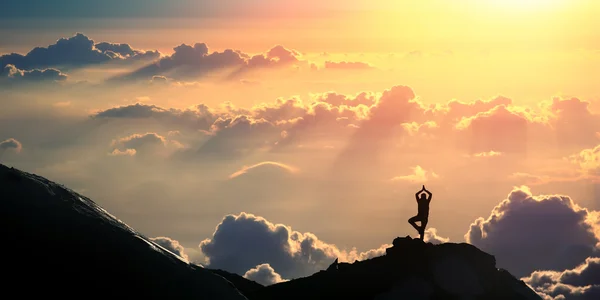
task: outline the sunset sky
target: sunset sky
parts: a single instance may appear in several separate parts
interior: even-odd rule
[[[266,263],[279,281],[312,274],[338,257],[348,261],[379,255],[396,236],[418,236],[406,220],[417,213],[414,194],[424,184],[433,194],[427,239],[434,242],[469,242],[496,256],[499,264],[549,298],[600,293],[600,282],[581,271],[600,267],[600,213],[600,20],[600,2],[589,0],[419,0],[330,0],[240,0],[218,1],[200,0],[60,1],[24,0],[3,2],[0,12],[0,162],[53,180],[89,197],[135,229],[168,245],[191,261],[243,274]],[[566,293],[543,286],[540,273],[554,285],[567,284]],[[575,283],[560,275],[571,270],[584,278]]]

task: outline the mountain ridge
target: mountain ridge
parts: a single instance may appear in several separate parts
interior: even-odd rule
[[[225,270],[214,270],[189,263],[136,231],[88,198],[48,179],[0,164],[0,222],[5,243],[14,247],[0,247],[1,257],[6,259],[4,271],[13,275],[3,282],[6,287],[5,292],[14,292],[24,296],[60,296],[73,299],[94,291],[93,298],[123,296],[183,299],[328,299],[332,297],[347,299],[493,299],[529,300],[542,299],[522,281],[511,275],[508,271],[496,268],[495,257],[467,243],[445,243],[436,245],[408,237],[398,237],[382,256],[352,263],[332,263],[329,268],[308,276],[268,286],[264,286]],[[26,288],[28,283],[34,283],[36,289]]]

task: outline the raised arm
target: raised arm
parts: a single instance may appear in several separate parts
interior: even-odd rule
[[[426,189],[424,189],[424,192],[427,193],[428,197],[427,198],[428,201],[431,201],[432,197],[432,193]]]
[[[425,191],[425,187],[423,185],[423,188],[415,194],[415,197],[418,202],[419,200],[419,195],[423,192]]]

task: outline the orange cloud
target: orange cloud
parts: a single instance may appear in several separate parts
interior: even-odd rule
[[[433,178],[439,178],[439,176],[435,172],[431,172],[424,170],[421,166],[417,165],[416,167],[412,168],[413,169],[413,173],[408,175],[398,176],[392,178],[391,181],[406,181],[414,183],[425,182],[430,180]]]
[[[588,174],[593,175],[600,175],[600,145],[590,149],[583,149],[580,153],[573,155],[569,157],[572,162],[579,165],[582,171]]]
[[[477,157],[490,157],[501,156],[502,154],[501,152],[491,151],[487,152],[484,152],[478,153],[473,156]]]
[[[115,156],[133,156],[136,154],[136,150],[134,149],[127,149],[123,150],[115,149],[108,155]]]
[[[307,102],[299,97],[283,98],[255,105],[249,108],[238,107],[227,101],[213,108],[201,104],[185,109],[171,109],[149,104],[139,104],[117,107],[97,112],[93,117],[97,119],[154,119],[176,130],[190,129],[207,133],[213,138],[203,147],[221,151],[225,147],[241,147],[248,153],[254,149],[295,147],[318,138],[328,141],[351,138],[349,149],[362,148],[359,152],[366,153],[376,151],[373,147],[388,147],[379,144],[404,133],[408,134],[401,139],[402,147],[441,147],[457,149],[465,153],[475,153],[475,157],[486,157],[540,150],[555,149],[564,155],[589,144],[600,128],[599,116],[591,113],[585,101],[553,99],[552,103],[541,107],[537,110],[512,104],[512,100],[504,97],[468,102],[453,100],[445,104],[424,105],[409,86],[395,86],[380,93],[372,92],[363,92],[353,95],[345,95],[333,92],[311,95]],[[579,119],[590,121],[584,126],[578,124]],[[396,127],[403,128],[401,133]],[[570,140],[576,143],[565,143]]]

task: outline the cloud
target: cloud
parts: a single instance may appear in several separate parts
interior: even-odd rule
[[[282,224],[274,224],[261,217],[245,213],[237,215],[227,215],[217,227],[212,237],[201,242],[200,247],[206,258],[208,267],[222,269],[240,274],[245,274],[249,270],[261,264],[268,264],[284,278],[290,279],[310,275],[320,270],[325,270],[337,257],[341,261],[347,261],[362,260],[385,253],[386,244],[379,249],[359,253],[354,249],[348,251],[342,251],[334,245],[325,243],[317,238],[314,234],[295,231],[290,227]]]
[[[590,149],[583,149],[580,153],[570,156],[570,160],[574,163],[578,164],[582,171],[588,174],[593,175],[600,175],[600,145]]]
[[[437,229],[435,228],[427,228],[425,232],[424,240],[425,242],[429,242],[433,244],[437,244],[448,243],[451,239],[443,237],[437,235]]]
[[[199,156],[206,157],[206,156],[224,158],[235,158],[253,153],[258,150],[272,145],[279,139],[281,134],[276,125],[264,119],[256,119],[250,116],[244,115],[238,115],[234,117],[218,118],[212,125],[208,133],[210,138],[204,143],[199,148],[196,152]]]
[[[99,64],[111,61],[120,61],[125,59],[158,58],[158,52],[154,51],[140,51],[131,49],[132,52],[127,52],[131,47],[125,44],[119,44],[99,43],[101,49],[97,48],[95,42],[82,33],[78,33],[70,38],[61,38],[54,44],[44,47],[37,47],[33,49],[25,55],[14,53],[0,56],[0,68],[4,69],[8,65],[13,65],[17,68],[23,70],[52,67],[75,67],[92,64]]]
[[[239,75],[251,70],[263,68],[274,68],[288,66],[297,62],[300,55],[297,51],[287,49],[279,45],[275,46],[264,54],[260,54],[251,56],[238,50],[228,49],[221,51],[209,52],[208,44],[203,43],[196,43],[192,45],[183,44],[173,48],[174,52],[171,56],[164,57],[158,61],[123,76],[116,76],[112,81],[127,80],[150,79],[156,76],[165,76],[176,79],[185,79],[199,77],[215,72],[222,71],[227,72],[227,75],[223,78],[234,79]]]
[[[145,133],[143,134],[132,134],[132,135],[114,140],[111,144],[114,148],[110,155],[115,156],[137,156],[141,154],[153,154],[160,153],[167,150],[166,146],[173,146],[177,149],[182,145],[173,140],[168,140],[164,137],[156,133]]]
[[[202,129],[206,130],[220,117],[205,105],[201,104],[184,110],[178,109],[167,109],[155,105],[136,103],[136,104],[111,108],[94,113],[90,118],[97,119],[154,119],[164,123],[165,125],[172,126],[176,125],[178,126],[196,130]]]
[[[428,121],[421,124],[417,123],[418,122],[402,123],[401,126],[412,136],[413,136],[419,133],[423,133],[425,134],[432,131],[429,129],[434,129],[439,127],[437,123],[433,121]]]
[[[341,94],[334,92],[329,92],[325,93],[319,94],[314,94],[313,97],[315,102],[322,102],[330,104],[335,107],[347,106],[348,107],[356,107],[360,105],[364,105],[368,108],[376,103],[378,95],[372,92],[360,92],[354,96],[350,96]]]
[[[255,172],[256,170],[268,168],[271,169],[280,170],[289,173],[294,173],[298,171],[298,169],[294,167],[282,163],[276,162],[266,161],[250,166],[245,166],[240,169],[229,176],[230,180],[231,179],[241,176],[250,172]]]
[[[600,123],[600,115],[593,113],[590,109],[590,102],[579,99],[574,97],[565,99],[554,97],[550,103],[544,103],[540,106],[550,115],[550,123],[554,129],[554,136],[559,146],[564,148],[573,147],[589,147],[595,144],[595,134],[598,130]]]
[[[491,151],[487,152],[482,152],[474,154],[475,157],[492,157],[501,156],[502,154],[501,152]]]
[[[281,275],[276,272],[268,263],[266,263],[257,266],[254,268],[247,271],[243,276],[243,277],[256,282],[264,286],[266,286],[286,281],[288,280],[282,279]]]
[[[408,175],[394,177],[390,180],[395,181],[406,181],[414,183],[421,183],[429,181],[432,178],[439,178],[439,174],[438,176],[435,172],[429,172],[423,169],[421,166],[417,165],[416,167],[412,168],[413,169],[413,173]],[[430,173],[432,175],[427,175]]]
[[[159,145],[164,146],[166,143],[166,139],[162,136],[155,133],[147,133],[143,134],[135,134],[113,141],[113,145],[121,146],[127,149],[138,149],[148,145]]]
[[[324,68],[327,69],[349,70],[367,70],[374,69],[374,67],[367,63],[363,62],[348,62],[344,61],[340,62],[326,61],[324,64]]]
[[[344,145],[333,167],[341,174],[352,174],[351,169],[371,169],[386,162],[376,162],[382,153],[394,147],[409,149],[435,148],[444,147],[458,150],[477,158],[520,155],[537,150],[545,150],[552,147],[562,153],[573,146],[556,144],[558,133],[574,135],[580,134],[578,127],[565,127],[564,122],[574,122],[576,117],[596,118],[585,105],[573,100],[554,100],[552,105],[540,106],[537,111],[527,107],[513,105],[511,99],[499,96],[488,100],[479,100],[471,102],[450,101],[446,104],[424,105],[409,86],[395,86],[381,93],[371,92],[361,92],[354,95],[345,95],[332,92],[310,95],[308,101],[303,101],[300,97],[282,98],[245,108],[225,102],[218,106],[209,107],[203,103],[184,109],[165,108],[148,103],[114,107],[95,113],[91,118],[112,120],[121,119],[153,119],[172,130],[203,132],[206,136],[196,138],[193,147],[185,156],[230,158],[239,157],[260,151],[280,152],[285,151],[297,151],[299,146],[327,141],[329,145],[335,144]],[[594,137],[600,127],[599,123],[590,123]],[[324,149],[323,146],[310,145],[302,149]],[[563,155],[574,153],[570,150]]]
[[[479,218],[472,223],[469,230],[465,236],[466,241],[489,253],[493,253],[498,261],[498,266],[506,269],[517,276],[525,276],[536,270],[562,270],[575,267],[585,259],[598,251],[597,246],[600,239],[593,233],[598,231],[593,220],[595,213],[576,205],[572,199],[567,196],[555,195],[547,195],[533,196],[528,187],[520,187],[513,190],[508,197],[495,207],[487,219]]]
[[[156,59],[160,57],[160,53],[157,51],[143,51],[134,49],[128,44],[116,43],[100,42],[102,43],[95,44],[95,48],[106,54],[108,54],[112,57],[118,57],[122,59],[141,60],[147,59],[150,60]]]
[[[136,155],[137,151],[134,149],[127,149],[123,150],[115,149],[108,155],[115,156],[132,156]]]
[[[580,265],[572,269],[561,271],[536,271],[527,277],[521,279],[526,283],[541,296],[547,299],[570,299],[593,300],[600,298],[600,257],[589,257]]]
[[[465,133],[464,138],[464,144],[470,146],[470,152],[477,152],[492,151],[516,153],[525,153],[532,134],[535,130],[544,127],[544,123],[528,113],[503,105],[499,105],[486,112],[481,112],[469,117],[464,117],[456,124],[456,128]]]
[[[153,238],[150,238],[151,240],[164,248],[188,261],[189,261],[189,258],[185,251],[184,247],[176,240],[174,240],[168,237],[157,237]]]
[[[17,69],[13,64],[7,64],[4,68],[0,74],[0,82],[2,80],[10,82],[18,81],[21,82],[27,81],[28,82],[53,81],[63,81],[67,80],[68,76],[59,70],[50,68],[48,69],[41,69],[25,70]]]
[[[10,138],[0,142],[0,153],[1,153],[9,149],[13,149],[16,153],[19,153],[22,149],[22,144],[17,140],[13,138]]]

